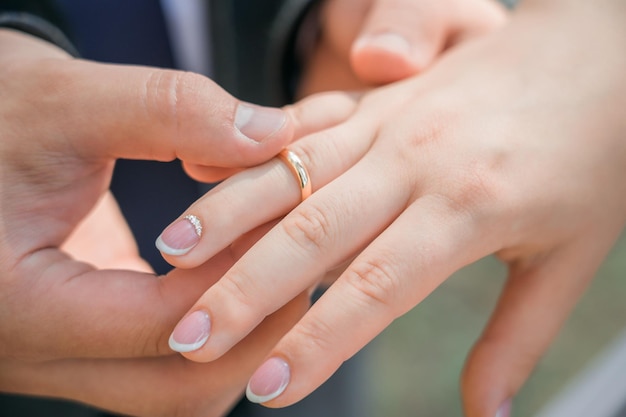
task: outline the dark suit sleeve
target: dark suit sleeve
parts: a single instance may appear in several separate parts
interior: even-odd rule
[[[214,75],[215,80],[233,95],[241,99],[264,105],[282,105],[291,101],[299,76],[303,58],[298,55],[299,28],[313,13],[319,0],[213,0],[211,4],[211,31],[213,47]]]
[[[77,50],[65,35],[57,26],[61,24],[61,20],[54,7],[50,2],[42,0],[38,1],[20,0],[0,0],[0,28],[8,28],[24,32],[42,39],[55,45],[63,49],[74,57],[78,56]]]

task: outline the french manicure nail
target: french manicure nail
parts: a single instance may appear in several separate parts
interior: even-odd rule
[[[290,379],[290,372],[289,365],[282,359],[275,357],[269,359],[260,366],[250,379],[246,391],[246,395],[249,401],[256,403],[264,403],[278,397],[285,389],[289,383]]]
[[[286,123],[286,114],[280,109],[264,107],[242,102],[238,105],[235,116],[235,127],[246,137],[256,142],[261,142],[266,138],[279,130]]]
[[[509,417],[511,412],[511,400],[506,400],[500,407],[497,412],[495,417]]]
[[[412,48],[407,39],[400,35],[392,32],[379,33],[381,34],[363,36],[357,41],[355,48],[359,49],[365,46],[381,49],[391,52],[406,56],[410,56],[412,53]]]
[[[185,254],[191,250],[199,241],[202,234],[202,225],[198,217],[192,215],[188,215],[167,227],[156,240],[156,247],[163,253],[174,256],[180,256]]]
[[[169,339],[169,345],[172,350],[178,352],[189,352],[197,350],[205,344],[209,336],[210,330],[210,319],[208,314],[203,311],[195,311],[187,316],[176,326]]]

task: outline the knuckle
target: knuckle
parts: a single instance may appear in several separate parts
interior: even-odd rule
[[[476,164],[469,169],[462,178],[462,185],[459,189],[459,195],[466,201],[473,202],[477,199],[481,201],[496,194],[494,191],[495,185],[494,177],[492,169],[481,164]]]
[[[315,352],[337,352],[338,348],[337,343],[333,341],[339,340],[338,336],[333,328],[325,322],[320,320],[308,320],[297,327],[296,339],[302,342],[299,346],[300,349],[305,349],[312,354]]]
[[[501,207],[511,205],[510,196],[508,188],[503,183],[501,170],[497,162],[482,161],[470,164],[466,169],[460,171],[456,180],[451,183],[448,189],[450,193],[448,199],[449,207],[456,212],[463,212],[472,213],[476,216],[482,214],[486,214],[495,207],[494,202],[497,200]]]
[[[394,311],[399,308],[399,301],[401,301],[402,285],[400,279],[401,276],[398,270],[397,263],[393,261],[393,257],[380,257],[374,260],[369,260],[359,261],[349,268],[345,276],[348,282],[363,298],[364,304],[369,305],[374,304],[381,305],[388,309]]]
[[[139,347],[138,356],[144,357],[153,356],[159,356],[171,354],[168,342],[169,340],[169,332],[165,332],[156,325],[151,327],[143,326],[134,333],[136,342],[133,346]]]
[[[144,108],[152,120],[159,120],[172,127],[177,131],[180,129],[181,122],[188,118],[193,112],[195,107],[193,103],[199,100],[199,95],[198,91],[202,90],[201,86],[207,82],[202,76],[189,72],[170,70],[156,70],[151,72],[147,75],[143,92],[143,98]]]
[[[281,224],[284,231],[289,238],[301,249],[310,256],[310,253],[320,253],[327,247],[331,238],[331,222],[329,217],[329,213],[313,205],[305,205],[292,215],[287,217]]]
[[[448,97],[444,94],[433,94],[433,98],[431,104],[428,109],[419,116],[419,122],[415,124],[409,135],[406,135],[403,145],[412,150],[429,151],[431,146],[445,140],[454,134],[453,129],[461,123],[461,111],[455,106],[450,106]],[[409,119],[407,115],[402,116],[405,120]],[[417,91],[409,91],[407,94],[415,93]],[[420,86],[414,86],[415,89]],[[408,99],[411,99],[409,94]]]
[[[442,206],[452,214],[465,215],[469,216],[476,220],[493,218],[494,210],[498,209],[503,214],[505,209],[514,208],[516,204],[514,190],[507,186],[505,162],[500,161],[497,155],[492,156],[468,162],[454,173],[444,178],[443,176],[435,180],[430,190],[433,196],[441,200]]]
[[[150,115],[154,115],[154,120],[163,120],[170,121],[176,118],[178,113],[177,110],[178,101],[177,92],[179,80],[177,73],[173,71],[163,70],[155,70],[147,75],[143,92],[143,101],[146,112]]]
[[[224,291],[224,298],[237,307],[237,320],[246,324],[251,321],[258,323],[267,315],[274,311],[272,307],[265,302],[266,298],[258,295],[263,293],[262,289],[257,287],[253,278],[249,273],[240,268],[236,268],[228,277],[224,277],[219,283]]]
[[[495,192],[495,184],[490,173],[487,172],[484,167],[476,166],[469,169],[461,175],[451,189],[452,191],[452,198],[449,199],[450,206],[457,211],[467,211],[484,205],[486,201],[491,200],[494,196],[500,194]]]

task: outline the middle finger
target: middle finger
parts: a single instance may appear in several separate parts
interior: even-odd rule
[[[340,177],[317,192],[292,212],[244,255],[218,282],[205,293],[176,328],[172,336],[170,345],[190,359],[202,362],[216,359],[254,328],[263,318],[312,285],[317,278],[351,256],[384,229],[387,225],[407,204],[407,184],[396,178],[397,187],[389,187],[389,171],[381,170],[379,161],[370,154]],[[191,336],[196,329],[203,332],[203,341],[188,346],[177,342],[177,335],[185,335],[187,340],[201,340]],[[197,321],[198,316],[204,319],[202,323]]]

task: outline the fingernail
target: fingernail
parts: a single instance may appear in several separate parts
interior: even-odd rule
[[[169,345],[172,350],[180,353],[194,351],[203,346],[209,337],[210,327],[210,319],[208,314],[203,311],[195,311],[186,317],[176,326],[169,339]]]
[[[235,127],[246,137],[256,142],[262,142],[263,140],[279,130],[286,123],[286,114],[280,109],[258,106],[247,103],[239,103],[236,111],[235,120]]]
[[[167,227],[156,240],[156,247],[162,252],[169,255],[176,256],[184,255],[188,252],[199,242],[202,232],[202,225],[198,217],[192,215],[188,215],[178,221]]]
[[[290,380],[290,372],[289,365],[282,359],[275,357],[269,359],[258,368],[249,381],[246,391],[246,395],[249,401],[256,403],[264,403],[278,397],[286,388]]]
[[[511,400],[506,400],[500,407],[497,412],[495,417],[509,417],[511,412]]]
[[[367,35],[356,41],[355,48],[359,49],[366,46],[372,48],[382,49],[394,53],[407,56],[411,56],[412,52],[412,48],[407,39],[400,35],[392,32],[387,32],[374,35]]]

